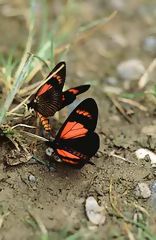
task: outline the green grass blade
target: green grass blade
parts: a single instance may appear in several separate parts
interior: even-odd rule
[[[32,61],[32,57],[34,56],[30,55],[27,59],[21,71],[21,72],[15,80],[11,90],[6,99],[3,106],[1,106],[0,113],[0,124],[2,124],[4,120],[6,113],[8,110],[16,94],[20,88],[24,81],[29,68]]]

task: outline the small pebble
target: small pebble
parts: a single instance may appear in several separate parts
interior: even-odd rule
[[[153,193],[155,193],[156,195],[156,181],[154,181],[151,187],[152,194]]]
[[[135,189],[135,195],[140,198],[146,199],[150,197],[151,195],[151,191],[149,187],[146,183],[138,183],[138,184]]]
[[[99,158],[103,156],[104,155],[102,151],[98,151],[95,155],[95,157]]]
[[[112,85],[117,85],[118,81],[115,77],[109,77],[104,80],[104,81],[109,84]]]
[[[144,43],[144,49],[148,52],[154,54],[156,54],[156,37],[154,36],[147,36],[149,37],[145,38]]]
[[[105,223],[106,217],[105,218],[104,208],[98,205],[98,204],[95,198],[91,196],[87,198],[86,201],[85,207],[87,216],[90,222],[96,225],[100,225]]]
[[[120,11],[124,11],[127,6],[127,4],[125,0],[111,0],[110,3],[111,6],[116,10]]]
[[[129,60],[122,62],[117,66],[117,70],[118,74],[123,80],[127,80],[131,81],[132,80],[136,80],[140,78],[143,74],[145,71],[145,69],[142,62],[140,60],[136,59],[133,59]]]
[[[152,191],[151,200],[151,204],[154,210],[156,211],[156,181],[154,181],[151,187],[151,193]]]
[[[29,181],[34,183],[35,181],[36,183],[36,177],[34,175],[30,174],[28,177],[28,179]]]
[[[135,151],[136,157],[139,159],[145,159],[148,155],[149,160],[150,159],[152,167],[155,168],[156,166],[156,154],[149,150],[145,148],[139,148],[139,149]]]

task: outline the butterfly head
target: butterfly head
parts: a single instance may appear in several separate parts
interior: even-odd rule
[[[28,105],[27,103],[28,111],[31,107],[31,109],[35,109],[35,105],[36,106],[38,101],[37,96],[36,98],[34,93],[30,98],[29,101]]]
[[[50,157],[51,156],[52,156],[54,152],[53,149],[54,148],[48,147],[46,150],[46,155]]]
[[[56,155],[52,147],[48,147],[46,150],[46,155],[49,157],[53,157],[54,160],[58,162],[62,162],[62,161],[57,154]]]

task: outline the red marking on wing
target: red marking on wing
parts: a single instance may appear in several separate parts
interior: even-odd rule
[[[46,84],[43,85],[39,91],[38,90],[37,96],[39,96],[43,94],[48,91],[48,90],[52,88],[52,86],[51,85],[46,83]]]
[[[79,93],[79,90],[72,88],[74,89],[69,89],[68,92],[70,92],[74,94],[75,95]]]
[[[78,159],[80,158],[74,155],[75,154],[70,153],[67,151],[61,149],[57,149],[58,154],[62,157],[65,157],[74,159]]]
[[[88,131],[82,124],[78,123],[75,121],[73,122],[67,122],[67,124],[66,125],[61,133],[60,137],[64,139],[76,138],[85,136]]]
[[[69,160],[65,158],[60,159],[64,162],[75,165],[78,163],[75,161]]]
[[[65,101],[65,97],[66,96],[62,95],[62,101]]]
[[[92,117],[90,113],[86,111],[80,110],[79,109],[75,112],[78,113],[80,115],[87,116],[85,117],[91,118]]]

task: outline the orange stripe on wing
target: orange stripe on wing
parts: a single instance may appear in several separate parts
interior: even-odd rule
[[[72,88],[73,89],[69,89],[68,92],[73,93],[75,95],[79,93],[79,90]]]
[[[78,109],[76,112],[77,114],[82,115],[89,118],[92,118],[91,114],[89,112],[81,110]]]
[[[79,157],[74,155],[75,154],[73,154],[61,149],[57,149],[58,154],[62,157],[65,157],[75,159],[79,159]],[[69,159],[69,161],[70,161],[70,160]]]
[[[37,96],[39,96],[43,94],[47,91],[53,87],[51,85],[46,83],[46,84],[43,85],[39,91],[38,90]]]
[[[70,164],[76,165],[77,163],[77,162],[63,158],[62,157],[62,161]]]
[[[65,67],[65,63],[62,63],[60,67],[54,72],[51,72],[53,73],[49,75],[46,80],[48,81],[49,80],[53,77],[55,77],[55,75],[59,74],[59,73],[62,69],[63,68]]]
[[[74,121],[75,122],[68,122],[64,128],[60,136],[61,138],[65,139],[76,138],[85,136],[88,131],[83,125]]]

